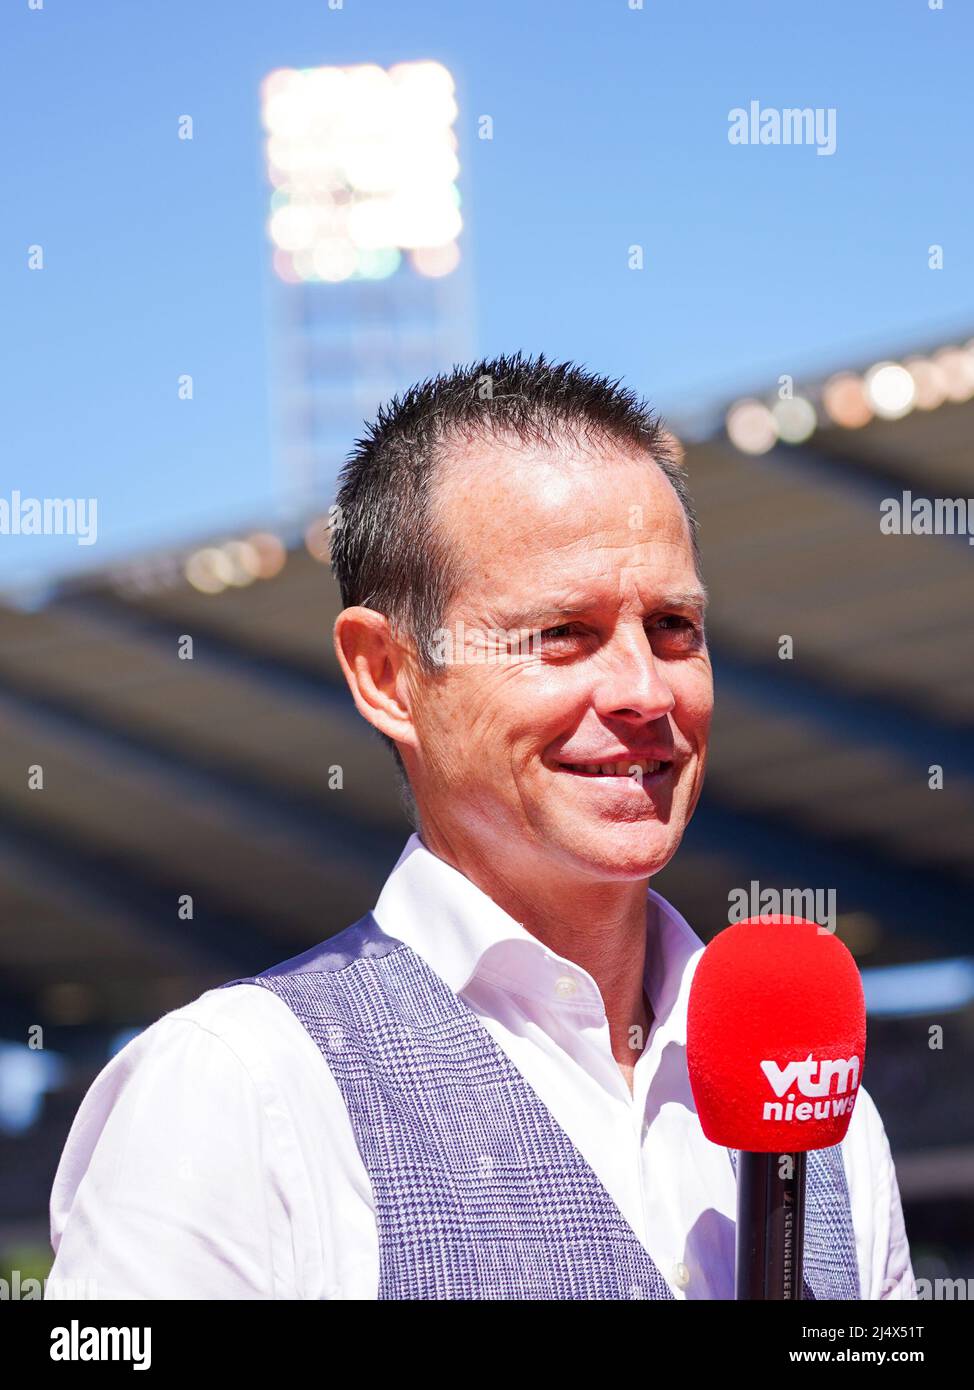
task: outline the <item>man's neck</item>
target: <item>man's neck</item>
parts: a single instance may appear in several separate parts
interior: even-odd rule
[[[556,923],[549,918],[529,911],[520,919],[524,927],[557,954],[586,970],[598,986],[606,1013],[613,1056],[632,1094],[634,1065],[645,1045],[652,1022],[652,1011],[644,989],[647,924],[646,890],[643,884],[638,898],[622,918],[601,919],[589,918],[581,925],[575,913],[570,923],[561,918]]]
[[[480,860],[464,854],[454,854],[440,838],[425,831],[420,838],[428,849],[467,877],[498,906],[556,954],[586,970],[599,988],[607,1018],[613,1055],[632,1093],[634,1065],[644,1047],[652,1021],[652,1011],[644,990],[647,926],[656,927],[655,909],[648,916],[647,880],[560,884],[542,883],[533,875],[527,888]]]

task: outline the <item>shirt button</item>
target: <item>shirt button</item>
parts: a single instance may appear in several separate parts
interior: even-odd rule
[[[562,976],[557,979],[554,986],[555,994],[562,999],[570,999],[577,993],[578,987],[577,981],[570,976]]]
[[[673,1283],[680,1289],[686,1289],[690,1281],[690,1272],[685,1263],[679,1262],[673,1266],[671,1274]]]

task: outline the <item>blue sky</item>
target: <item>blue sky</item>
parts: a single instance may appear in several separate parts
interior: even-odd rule
[[[974,11],[956,0],[933,12],[925,0],[819,0],[814,3],[693,4],[690,0],[555,0],[348,0],[336,11],[324,0],[102,0],[7,0],[0,23],[8,70],[1,93],[7,210],[0,226],[0,277],[6,342],[0,496],[97,496],[99,544],[83,549],[71,538],[0,537],[0,585],[26,582],[273,514],[265,208],[257,84],[273,67],[436,58],[452,70],[459,85],[466,251],[476,288],[478,351],[542,350],[626,379],[670,415],[703,408],[741,390],[974,331],[971,56],[974,52]],[[764,107],[835,107],[837,150],[827,158],[806,147],[729,145],[728,111],[754,100]],[[190,371],[196,392],[191,410],[176,399],[175,377]],[[44,271],[26,270],[26,247],[44,245]],[[176,140],[177,116],[193,115],[194,141]],[[929,244],[944,245],[944,270],[927,269]],[[494,140],[476,139],[479,115],[493,116]],[[644,270],[628,269],[627,248],[645,247]]]

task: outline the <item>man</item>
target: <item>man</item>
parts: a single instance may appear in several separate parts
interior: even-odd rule
[[[684,477],[657,419],[626,389],[571,365],[517,357],[480,363],[418,386],[383,411],[344,469],[331,555],[345,605],[333,628],[336,651],[359,713],[394,749],[417,827],[368,917],[299,958],[205,995],[154,1024],[115,1057],[92,1086],[71,1132],[52,1193],[53,1275],[94,1279],[102,1296],[225,1298],[733,1298],[735,1181],[731,1154],[704,1139],[689,1090],[685,1050],[687,991],[703,944],[676,910],[647,885],[675,854],[702,789],[713,700],[696,527]],[[806,1242],[805,1297],[912,1297],[912,1272],[889,1145],[871,1098],[862,1090],[845,1141],[808,1178],[830,1221]]]

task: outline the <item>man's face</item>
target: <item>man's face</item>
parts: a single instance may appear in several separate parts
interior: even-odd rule
[[[632,880],[656,874],[676,851],[701,791],[713,698],[711,665],[702,629],[702,589],[694,568],[688,523],[674,490],[656,465],[613,444],[584,452],[572,444],[529,450],[492,442],[468,445],[438,484],[434,505],[440,523],[465,564],[467,577],[443,619],[453,663],[439,679],[411,671],[411,711],[420,747],[413,780],[424,828],[511,872],[559,873],[569,879]],[[589,771],[603,764],[621,765],[622,774]],[[646,758],[665,763],[659,771],[641,771]]]

